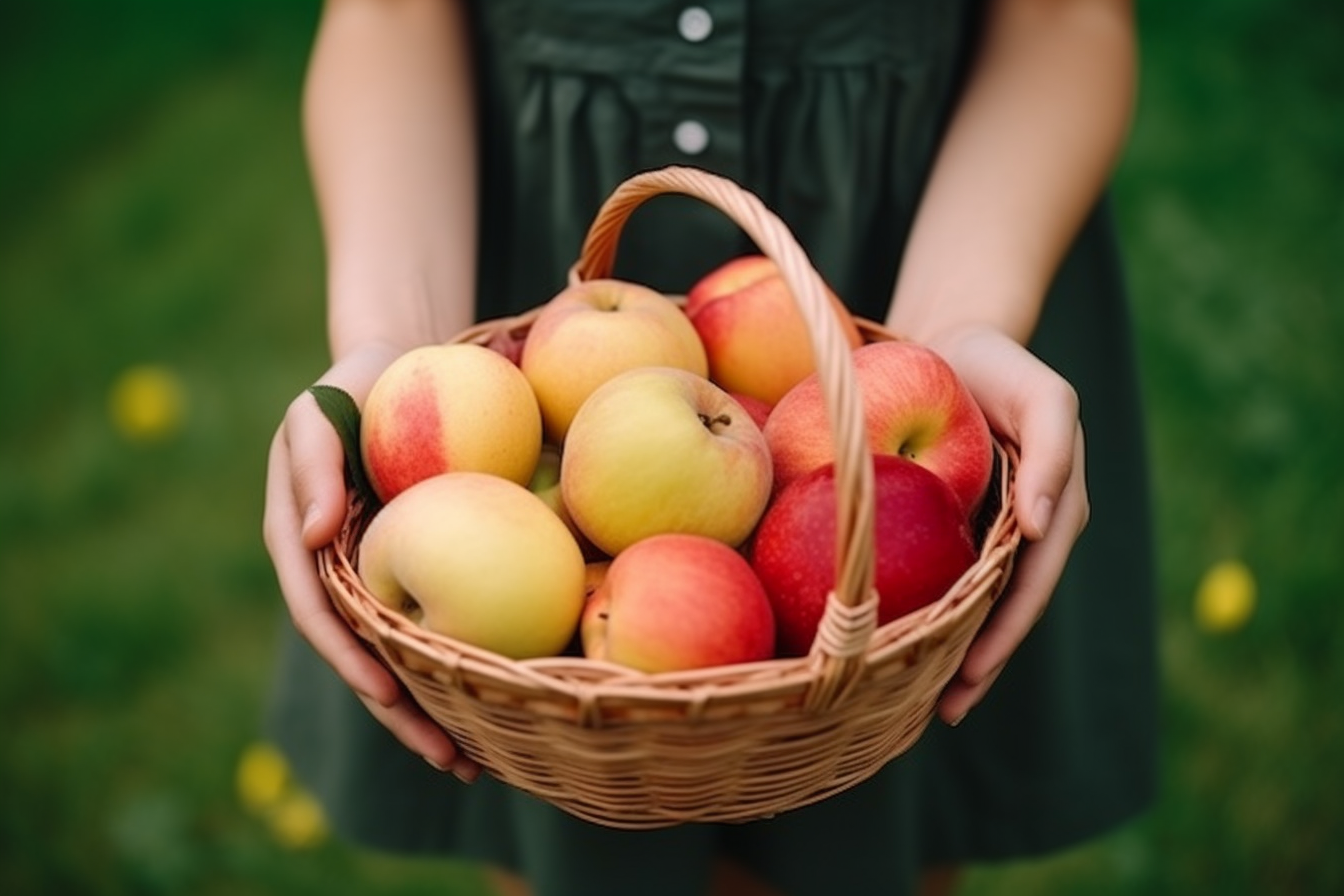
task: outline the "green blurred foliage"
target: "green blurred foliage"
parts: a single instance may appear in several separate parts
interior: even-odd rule
[[[8,893],[330,893],[362,888],[388,893],[480,893],[479,880],[464,866],[367,856],[330,842],[301,852],[286,849],[234,793],[235,763],[259,732],[280,601],[259,535],[265,447],[287,401],[323,369],[321,251],[299,140],[298,99],[317,3],[24,0],[7,5],[0,37],[0,531],[0,712],[0,891]],[[1116,180],[1117,207],[1126,239],[1151,423],[1161,568],[1165,781],[1160,804],[1135,824],[1067,854],[973,872],[965,892],[1300,894],[1344,893],[1344,857],[1334,845],[1344,833],[1344,622],[1339,611],[1344,513],[1344,393],[1337,350],[1344,341],[1344,10],[1327,0],[1162,3],[1139,3],[1144,75],[1133,138]],[[185,415],[171,439],[131,442],[112,425],[107,396],[119,373],[142,362],[171,369],[187,395]],[[1242,558],[1258,576],[1259,604],[1245,628],[1215,635],[1195,625],[1193,594],[1206,568],[1227,557]]]

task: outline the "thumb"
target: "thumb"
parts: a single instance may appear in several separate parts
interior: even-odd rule
[[[300,515],[302,537],[305,547],[313,551],[333,540],[344,522],[347,506],[345,452],[339,435],[310,392],[306,391],[291,403],[285,422],[295,503]],[[369,344],[340,360],[321,378],[320,383],[337,387],[348,393],[360,408],[380,374],[402,351],[397,347],[381,344]]]
[[[1030,392],[1034,396],[1029,404],[1024,404],[1015,422],[1013,437],[1020,451],[1020,462],[1015,481],[1014,510],[1024,535],[1031,541],[1041,541],[1049,529],[1062,496],[1083,458],[1082,432],[1078,414],[1078,395],[1067,382],[1052,374]]]
[[[294,400],[286,416],[284,433],[287,443],[294,503],[299,515],[302,540],[306,549],[313,550],[331,542],[335,538],[344,519],[347,499],[343,448],[339,436],[321,411],[312,395],[306,392]]]

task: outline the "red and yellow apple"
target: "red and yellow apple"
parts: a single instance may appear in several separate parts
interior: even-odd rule
[[[704,345],[711,379],[730,392],[751,396],[773,406],[788,390],[816,369],[809,328],[775,262],[764,255],[746,255],[730,261],[698,280],[688,293],[684,309]],[[851,314],[836,296],[828,291],[831,304],[851,348],[857,348],[863,341]]]
[[[698,535],[659,534],[633,544],[615,558],[588,603],[581,622],[581,635],[585,657],[622,664],[649,673],[676,671],[765,660],[774,655],[775,626],[769,598],[750,565],[741,554],[717,540]]]
[[[934,350],[909,341],[883,341],[864,345],[853,352],[854,373],[863,406],[868,446],[874,454],[900,455],[936,473],[950,486],[968,517],[977,509],[987,489],[993,466],[993,442],[987,420],[971,393],[952,367]],[[774,408],[763,430],[771,449],[777,492],[799,477],[835,459],[824,396],[816,374],[795,386]]]
[[[378,497],[385,502],[413,484],[435,474],[461,470],[489,473],[526,485],[534,471],[542,444],[541,415],[530,385],[515,365],[493,350],[471,344],[438,344],[411,349],[388,366],[377,379],[362,407],[360,436],[363,465]]]
[[[573,418],[561,459],[561,486],[564,503],[576,525],[598,549],[613,557],[639,540],[665,532],[700,534],[736,546],[745,540],[758,521],[771,493],[771,462],[764,436],[745,410],[724,391],[701,375],[670,367],[642,367],[619,374],[596,389]]]
[[[934,473],[900,456],[874,456],[874,544],[876,561],[874,587],[878,594],[878,624],[885,624],[941,598],[971,566],[977,557],[967,520],[952,490]],[[773,501],[761,521],[752,543],[751,564],[769,595],[777,626],[777,647],[782,656],[801,656],[809,651],[836,579],[836,503],[834,463],[829,463],[790,483]]]
[[[705,352],[697,333],[679,306],[667,296],[639,284],[611,279],[584,281],[562,290],[541,307],[528,332],[519,363],[539,402],[547,439],[562,445],[574,415],[591,392],[616,374],[641,366],[672,366],[705,376],[708,370]]]
[[[402,491],[375,514],[362,538],[357,569],[368,591],[382,603],[429,630],[515,659],[554,655],[563,650],[576,633],[585,603],[585,562],[573,536],[553,511],[524,487],[494,475],[470,472],[453,472],[430,477]]]

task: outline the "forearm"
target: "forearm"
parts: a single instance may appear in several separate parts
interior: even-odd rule
[[[1024,344],[1035,328],[1047,287],[1071,241],[1106,183],[1128,132],[1135,88],[1134,27],[1130,0],[998,0],[989,4],[982,46],[941,149],[908,242],[887,323],[897,332],[925,342],[966,325],[988,325]]]
[[[475,119],[467,27],[458,5],[437,0],[327,0],[314,46],[304,94],[304,135],[327,255],[328,329],[333,357],[340,358],[360,345],[377,342],[402,349],[447,338],[467,326],[473,317],[476,258],[476,174]]]

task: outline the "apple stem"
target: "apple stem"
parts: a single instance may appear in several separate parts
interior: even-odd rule
[[[698,414],[699,418],[704,426],[714,432],[716,424],[726,426],[731,425],[732,421],[731,417],[725,413],[712,418],[704,414]]]

